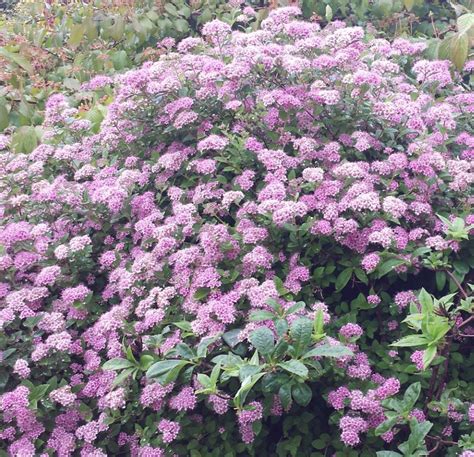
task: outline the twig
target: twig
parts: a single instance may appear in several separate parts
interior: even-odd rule
[[[468,298],[468,294],[466,292],[463,288],[461,284],[458,280],[449,270],[446,269],[444,270],[453,281],[456,285],[466,300]]]
[[[458,324],[458,329],[462,327],[467,324],[474,319],[474,315],[471,316],[460,324],[459,326]]]

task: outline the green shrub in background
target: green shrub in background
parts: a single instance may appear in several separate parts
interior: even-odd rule
[[[177,0],[162,4],[148,0],[139,2],[133,2],[133,6],[125,4],[104,6],[104,2],[97,1],[87,5],[64,5],[56,3],[48,7],[39,3],[22,3],[14,15],[0,21],[1,36],[0,41],[0,118],[0,133],[9,127],[38,126],[43,120],[44,102],[51,93],[58,91],[68,94],[76,94],[82,84],[96,74],[109,74],[136,66],[147,60],[153,60],[161,53],[156,44],[165,37],[172,37],[178,40],[198,32],[202,24],[216,17],[234,25],[242,11],[221,0],[194,2],[189,4],[184,0]],[[32,133],[32,128],[22,130]]]

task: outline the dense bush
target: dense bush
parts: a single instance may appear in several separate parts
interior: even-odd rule
[[[186,38],[155,61],[115,78],[96,76],[87,86],[101,96],[115,86],[115,94],[102,123],[93,124],[60,93],[49,98],[46,108],[44,141],[28,155],[9,152],[9,136],[0,137],[2,213],[0,268],[6,278],[0,283],[3,362],[0,435],[4,450],[14,456],[52,455],[225,456],[353,456],[473,455],[473,371],[470,269],[473,265],[471,196],[474,135],[470,122],[474,99],[466,84],[472,61],[461,75],[446,62],[422,60],[423,43],[366,38],[362,29],[333,22],[322,30],[317,23],[294,20],[300,10],[290,7],[273,11],[257,32],[239,33],[217,20],[205,24],[202,38]]]

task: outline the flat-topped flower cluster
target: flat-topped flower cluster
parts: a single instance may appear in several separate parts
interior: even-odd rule
[[[99,131],[60,93],[47,101],[44,142],[29,155],[9,153],[7,137],[0,137],[1,218],[0,235],[0,342],[5,370],[0,380],[1,444],[11,456],[194,455],[278,455],[272,446],[294,426],[286,419],[312,412],[311,442],[324,433],[332,437],[325,446],[333,452],[345,445],[380,450],[397,444],[396,428],[376,437],[374,430],[387,419],[381,402],[403,390],[414,380],[427,380],[409,351],[391,351],[388,345],[407,331],[402,321],[424,271],[423,256],[463,252],[465,241],[449,239],[437,214],[460,218],[471,225],[474,136],[469,120],[474,110],[474,96],[448,62],[423,59],[424,43],[365,37],[363,29],[334,22],[322,29],[317,23],[300,21],[298,7],[275,9],[256,32],[236,32],[219,20],[206,23],[201,38],[187,38],[157,61],[103,82],[115,85],[115,95]],[[240,350],[239,357],[251,356],[251,333],[263,326],[278,334],[278,322],[269,318],[271,300],[287,311],[299,300],[307,304],[288,319],[323,316],[326,345],[348,345],[353,355],[325,363],[319,380],[311,385],[314,400],[305,409],[261,388],[251,390],[245,404],[235,408],[231,401],[238,389],[236,378],[220,376],[216,391],[206,393],[200,374],[210,375],[212,357]],[[167,383],[145,378],[145,371],[157,360],[189,360],[186,350],[213,336],[203,360]],[[460,394],[448,417],[437,411],[436,434],[449,423],[456,434],[470,419],[468,398]],[[422,423],[427,412],[413,407],[412,416]],[[249,318],[255,312],[267,312],[265,320]],[[236,347],[221,335],[234,334]],[[105,364],[120,359],[123,366]]]

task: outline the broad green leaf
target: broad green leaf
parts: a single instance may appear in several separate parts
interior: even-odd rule
[[[404,337],[396,342],[391,344],[391,346],[400,347],[414,347],[426,345],[429,342],[425,336],[421,335],[410,335],[405,337]]]
[[[292,387],[292,396],[296,403],[304,407],[308,405],[312,398],[312,390],[307,384],[303,383],[298,383]]]
[[[437,352],[437,347],[435,346],[430,346],[424,351],[423,358],[423,368],[426,370],[429,366],[435,357]]]
[[[295,350],[295,354],[297,358],[307,347],[311,343],[312,337],[313,326],[312,321],[306,318],[297,318],[291,325],[290,329],[291,343]]]
[[[423,288],[422,288],[418,296],[418,299],[422,307],[422,313],[425,314],[429,314],[433,312],[433,299],[431,295]]]
[[[427,421],[419,422],[415,420],[410,424],[411,428],[411,433],[408,439],[408,446],[410,455],[414,454],[417,449],[425,445],[425,438],[431,429],[433,425],[431,422]]]
[[[250,315],[250,321],[260,321],[271,320],[275,318],[275,314],[269,311],[263,310],[256,310],[258,311],[253,311]]]
[[[421,391],[421,385],[420,381],[415,383],[411,384],[407,389],[404,394],[403,401],[404,411],[409,412],[413,408],[417,401],[420,395]]]
[[[266,373],[258,373],[247,378],[243,381],[240,388],[234,397],[234,404],[237,408],[241,408],[245,402],[245,400],[249,392],[252,388]]]
[[[352,276],[353,270],[352,266],[343,270],[338,276],[335,283],[336,291],[339,291],[343,289],[347,284]]]
[[[444,288],[446,284],[446,273],[443,271],[436,271],[435,277],[436,279],[436,283],[437,289],[438,291],[442,291]]]
[[[306,366],[301,362],[293,359],[293,360],[288,361],[279,363],[278,366],[284,370],[292,374],[305,378],[308,374],[308,370]]]
[[[403,3],[407,11],[411,11],[415,3],[415,0],[403,0]]]
[[[180,366],[183,367],[189,363],[188,361],[179,360],[173,359],[169,359],[171,360],[166,360],[157,362],[151,366],[148,370],[146,374],[147,378],[155,378],[167,373],[175,368]]]
[[[403,455],[397,452],[391,451],[379,451],[377,452],[376,453],[377,457],[403,457]]]
[[[124,31],[125,25],[124,18],[118,15],[114,17],[114,21],[107,31],[110,36],[116,41],[120,41],[122,39]]]
[[[167,2],[164,7],[165,11],[169,14],[173,16],[178,16],[178,11],[176,7],[173,3],[169,2]]]
[[[375,432],[375,436],[379,436],[383,434],[392,429],[393,426],[398,422],[399,418],[396,416],[386,420],[376,427]]]
[[[16,130],[11,139],[11,146],[14,152],[28,154],[34,150],[38,144],[38,140],[36,132],[34,127],[30,126],[22,126]]]
[[[211,344],[215,342],[220,336],[220,334],[210,337],[206,337],[202,339],[200,343],[198,345],[196,352],[198,357],[203,357],[207,356],[208,348]]]
[[[273,279],[275,284],[275,286],[280,296],[284,296],[288,294],[289,293],[288,289],[285,288],[283,282],[279,277],[275,276]]]
[[[291,385],[290,383],[286,383],[281,386],[279,390],[279,397],[282,405],[285,410],[290,406],[292,400],[291,393]]]
[[[143,354],[140,358],[139,363],[141,370],[146,371],[151,365],[154,362],[155,358],[151,355],[147,354]]]
[[[212,383],[210,377],[204,374],[201,373],[197,375],[197,379],[204,389],[210,389],[212,385]]]
[[[390,259],[382,263],[376,268],[376,272],[378,273],[378,278],[380,278],[393,271],[395,267],[402,265],[406,262],[405,261],[400,259]]]
[[[133,368],[128,368],[124,370],[116,376],[112,384],[113,388],[120,385],[130,376],[135,372],[136,368],[132,367]]]
[[[467,13],[469,14],[464,14],[460,16],[457,18],[457,22],[458,32],[461,34],[466,34],[471,37],[474,33],[474,13]]]
[[[175,28],[178,32],[183,33],[187,32],[189,29],[189,23],[185,19],[179,18],[175,20],[174,19],[173,24]]]
[[[285,313],[286,313],[286,315],[292,314],[305,309],[306,306],[304,302],[301,301],[294,304],[287,309]]]
[[[105,370],[109,370],[113,371],[134,367],[135,365],[130,361],[126,359],[122,358],[115,358],[105,362],[103,366],[101,367]]]
[[[195,293],[194,295],[194,299],[199,301],[205,298],[209,295],[210,291],[210,288],[198,288]]]
[[[249,339],[254,348],[258,350],[262,355],[267,356],[271,354],[274,348],[274,335],[272,331],[265,327],[263,327],[256,330],[251,333]]]
[[[71,26],[69,39],[68,41],[68,45],[72,48],[77,48],[81,42],[84,36],[86,31],[86,27],[85,24],[80,23],[82,24],[75,24]]]
[[[344,346],[340,345],[335,345],[323,344],[325,345],[318,346],[305,353],[302,358],[305,359],[311,357],[328,357],[341,358],[346,357],[354,355],[353,354],[352,350]]]
[[[234,348],[240,341],[239,336],[242,331],[242,329],[233,329],[224,333],[222,336],[222,338],[227,345],[232,348]]]

